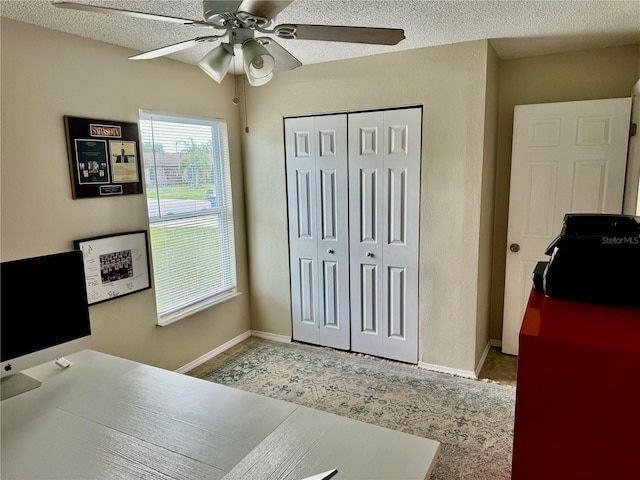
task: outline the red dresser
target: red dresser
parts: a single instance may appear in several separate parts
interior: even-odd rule
[[[540,292],[532,290],[519,335],[519,344],[512,472],[512,480],[640,479],[640,307],[618,307],[560,300],[546,297]]]

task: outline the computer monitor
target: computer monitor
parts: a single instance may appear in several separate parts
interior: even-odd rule
[[[1,365],[0,369],[1,379],[0,388],[2,400],[40,386],[42,382],[20,372],[26,369],[90,347],[91,333],[82,251],[74,251],[4,262],[0,263],[0,285]]]

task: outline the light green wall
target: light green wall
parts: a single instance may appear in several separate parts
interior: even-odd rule
[[[229,125],[231,165],[234,196],[239,289],[243,295],[162,329],[156,326],[154,290],[148,290],[90,307],[94,349],[169,369],[176,369],[250,329],[242,173],[238,109],[232,105],[234,86],[231,80],[217,86],[196,67],[164,59],[142,62],[127,61],[132,51],[1,18],[1,25],[1,136],[1,257],[3,261],[70,250],[74,239],[148,228],[145,195],[72,200],[63,115],[133,122],[137,122],[139,108],[204,116],[225,118]],[[34,301],[38,300],[37,291],[52,279],[34,279]],[[64,312],[51,312],[55,318],[64,318]]]
[[[283,126],[283,117],[424,104],[424,118],[420,216],[419,337],[419,360],[424,362],[473,372],[476,364],[476,321],[488,323],[488,307],[484,319],[477,321],[482,191],[484,170],[485,106],[488,41],[479,41],[448,46],[422,49],[350,60],[305,66],[289,72],[278,72],[270,83],[260,88],[247,87],[248,123],[251,132],[243,135],[246,203],[249,232],[250,277],[252,301],[252,329],[287,335],[291,335],[291,320]],[[490,174],[484,180],[491,189]],[[492,202],[492,192],[486,197]],[[488,290],[480,295],[488,297]]]
[[[494,240],[492,305],[491,310],[491,338],[501,339],[504,286],[505,260],[506,251],[513,113],[514,105],[611,98],[628,97],[638,76],[639,45],[610,48],[501,61],[500,67],[499,122],[498,132]]]

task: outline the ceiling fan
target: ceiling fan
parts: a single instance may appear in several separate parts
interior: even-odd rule
[[[237,51],[243,55],[244,72],[250,84],[254,86],[263,85],[273,78],[273,70],[291,70],[303,64],[267,34],[289,40],[312,40],[388,45],[395,45],[405,38],[403,29],[301,24],[286,24],[274,25],[276,15],[291,4],[293,0],[203,0],[203,20],[194,20],[141,12],[62,1],[52,1],[54,7],[155,20],[215,30],[216,35],[205,35],[128,57],[133,60],[151,59],[177,52],[203,42],[215,42],[228,37],[206,55],[197,65],[220,84],[225,76]]]

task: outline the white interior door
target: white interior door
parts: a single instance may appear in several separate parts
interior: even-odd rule
[[[640,133],[636,132],[637,133],[629,138],[629,146],[624,200],[623,213],[629,215],[633,215],[640,216]],[[638,80],[632,91],[631,124],[640,125],[640,80]]]
[[[508,248],[506,262],[502,352],[510,354],[518,354],[518,336],[524,312],[532,286],[532,274],[537,262],[550,260],[544,253],[551,242],[561,231],[565,213],[622,213],[631,102],[630,98],[613,99],[515,106],[514,118],[508,233]]]
[[[359,352],[417,364],[418,346],[418,256],[422,111],[416,108],[390,111],[365,112],[349,115],[349,173],[351,324],[352,350]]]
[[[285,120],[285,141],[288,201],[293,329],[293,338],[300,341],[343,349],[350,349],[349,306],[349,256],[347,192],[347,143],[346,114],[316,117],[290,118]]]

